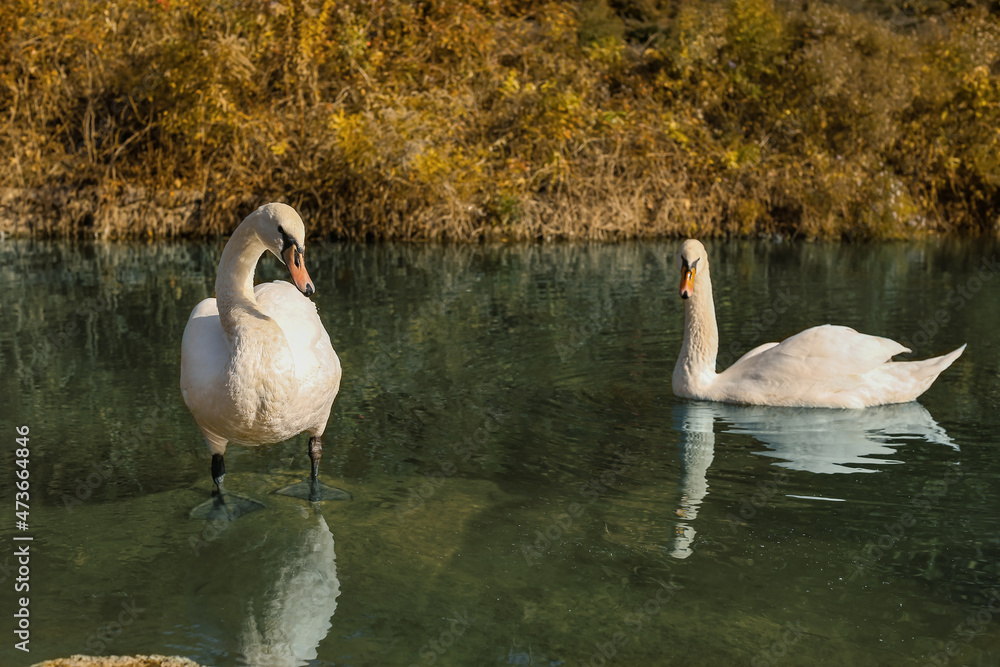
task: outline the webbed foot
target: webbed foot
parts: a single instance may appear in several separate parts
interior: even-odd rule
[[[263,503],[244,496],[226,492],[222,493],[214,492],[211,499],[200,504],[190,511],[189,517],[193,519],[206,520],[212,520],[233,521],[247,514],[265,507]]]
[[[313,502],[339,500],[348,500],[352,499],[352,495],[346,491],[326,485],[316,480],[302,480],[275,491],[275,493],[289,496]]]

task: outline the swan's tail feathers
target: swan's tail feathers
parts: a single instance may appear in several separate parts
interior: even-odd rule
[[[963,345],[947,354],[923,360],[908,362],[899,362],[898,367],[907,371],[911,379],[910,386],[914,393],[906,400],[914,400],[931,386],[941,373],[949,367],[961,356],[967,346]]]
[[[942,372],[952,365],[952,363],[960,357],[966,348],[966,344],[963,345],[949,353],[941,356],[925,360],[921,362],[924,373],[933,380]]]
[[[888,362],[867,377],[867,388],[869,393],[865,399],[867,405],[874,405],[909,402],[915,400],[930,388],[940,374],[950,366],[964,352],[966,344],[947,354],[923,360]]]

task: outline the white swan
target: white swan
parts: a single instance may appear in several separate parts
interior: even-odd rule
[[[857,408],[912,401],[929,388],[940,373],[951,365],[964,351],[965,345],[944,356],[913,362],[892,362],[891,357],[911,350],[890,339],[862,334],[848,327],[824,325],[807,329],[779,343],[767,343],[752,349],[722,373],[715,372],[719,340],[708,259],[704,246],[698,240],[687,240],[682,244],[678,257],[681,274],[680,295],[685,301],[685,326],[682,347],[673,372],[672,387],[676,395],[688,398],[735,403],[779,406]]]
[[[193,516],[213,518],[226,499],[223,489],[225,447],[231,441],[253,446],[284,441],[304,431],[310,435],[308,449],[312,465],[311,480],[281,490],[285,494],[316,500],[343,498],[347,493],[319,484],[318,473],[322,452],[322,438],[341,380],[341,365],[313,302],[306,298],[315,292],[304,263],[304,224],[296,212],[288,205],[273,202],[257,209],[238,226],[223,250],[216,281],[216,297],[203,300],[193,309],[183,334],[180,383],[184,401],[194,417],[211,451],[216,502],[197,507]],[[268,250],[285,262],[295,286],[282,280],[253,286],[254,270],[261,255]],[[256,508],[251,504],[237,508],[237,514]]]

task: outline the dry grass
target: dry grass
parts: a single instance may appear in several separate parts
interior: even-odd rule
[[[78,3],[14,0],[0,6],[0,145],[3,149],[0,231],[43,236],[150,237],[202,236],[225,233],[259,203],[281,199],[301,209],[314,233],[352,239],[633,238],[662,236],[783,234],[819,238],[899,238],[931,233],[996,232],[1000,173],[1000,23],[986,9],[930,3],[862,3],[869,13],[819,2],[786,4],[763,0],[678,3],[643,0],[582,2],[349,0],[203,3],[196,0],[84,0]]]

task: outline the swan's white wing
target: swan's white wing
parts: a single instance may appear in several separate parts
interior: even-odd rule
[[[208,389],[217,384],[231,353],[230,343],[221,326],[215,297],[200,302],[193,310],[186,325],[183,335],[181,349],[181,387],[186,403],[191,407],[193,394]]]
[[[185,402],[212,448],[213,453],[223,453],[227,438],[219,434],[215,418],[229,406],[225,389],[225,370],[231,355],[231,344],[221,326],[215,298],[208,298],[200,302],[193,310],[186,325],[182,338],[180,383],[182,395]]]
[[[829,377],[833,375],[858,375],[863,374],[888,361],[894,356],[911,351],[899,343],[890,339],[860,333],[849,327],[830,325],[822,325],[805,330],[779,343],[766,344],[752,350],[735,362],[731,368],[742,373],[751,373],[765,365],[767,373],[777,372],[783,365],[802,376]]]
[[[752,349],[745,354],[732,365],[739,363],[749,359],[757,355],[778,345],[780,343],[774,342],[769,342]]]
[[[829,405],[833,407],[863,407],[849,394],[864,384],[866,375],[882,366],[895,355],[910,351],[902,345],[890,339],[863,334],[844,326],[824,325],[805,330],[777,344],[755,348],[719,375],[713,390],[720,393],[721,400],[737,400],[742,402],[793,405]]]

